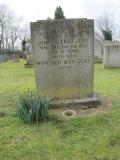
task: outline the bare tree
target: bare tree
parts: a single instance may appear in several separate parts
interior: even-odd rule
[[[0,53],[3,49],[4,52],[4,35],[7,22],[7,16],[9,11],[7,6],[3,4],[4,5],[0,5]]]
[[[0,52],[4,52],[4,50],[7,51],[13,51],[14,53],[16,46],[19,46],[20,48],[21,40],[22,40],[29,37],[30,33],[28,27],[28,25],[25,25],[24,20],[24,19],[18,16],[12,11],[9,8],[9,7],[4,4],[0,5]]]
[[[24,46],[23,48],[23,42],[25,41],[26,43],[28,39],[29,41],[30,37],[30,25],[26,22],[23,21],[23,23],[20,29],[20,34],[19,38],[21,42],[22,48],[23,50]]]
[[[9,25],[9,32],[10,30],[9,37],[11,42],[11,46],[13,53],[15,49],[15,44],[20,35],[20,20],[17,16],[17,19],[14,14],[15,13],[11,13],[10,17],[8,18],[10,18]]]
[[[104,13],[103,15],[98,17],[95,22],[97,23],[95,23],[96,25],[96,30],[95,34],[98,39],[103,40],[111,40],[113,39],[115,35],[114,28],[114,22],[113,15],[109,13]]]
[[[20,37],[19,37],[21,41],[25,39],[29,39],[30,37],[30,26],[28,22],[23,20],[22,22],[24,23],[21,24],[20,31]]]

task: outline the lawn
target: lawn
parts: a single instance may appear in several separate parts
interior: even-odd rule
[[[48,122],[41,123],[37,125],[33,124],[33,125],[24,124],[19,118],[16,114],[16,108],[17,98],[19,93],[25,91],[29,88],[31,89],[35,89],[34,69],[30,68],[24,68],[24,63],[26,63],[22,60],[18,63],[10,61],[0,64],[0,111],[6,114],[4,117],[0,117],[0,160],[120,160],[120,69],[103,69],[102,64],[96,64],[95,67],[94,80],[94,84],[95,92],[100,95],[104,97],[112,100],[112,105],[107,113],[101,114],[97,114],[90,116],[83,116],[75,118],[68,120],[56,119],[50,118],[52,119]]]

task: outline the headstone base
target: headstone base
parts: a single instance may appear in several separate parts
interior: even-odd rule
[[[96,95],[94,94],[93,96],[85,98],[77,99],[72,99],[58,100],[52,100],[50,104],[51,109],[52,108],[56,108],[57,110],[57,108],[66,107],[75,107],[79,108],[83,109],[81,108],[85,109],[95,107],[101,104],[100,98]]]

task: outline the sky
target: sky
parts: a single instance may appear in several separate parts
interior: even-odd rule
[[[120,22],[120,0],[0,0],[0,4],[4,3],[8,5],[10,8],[10,9],[14,11],[19,15],[24,17],[30,22],[38,20],[43,20],[49,18],[47,17],[53,18],[54,16],[54,12],[56,8],[56,6],[61,6],[64,12],[65,17],[68,18],[91,18],[95,19],[97,17],[101,15],[105,12],[109,12],[109,13],[113,14],[114,18],[116,22]]]
[[[88,18],[95,19],[105,13],[109,13],[113,18],[114,33],[114,38],[117,39],[120,37],[120,0],[0,0],[0,4],[4,4],[8,5],[8,7],[16,13],[16,15],[22,16],[25,21],[29,24],[29,22],[33,22],[39,20],[44,20],[48,18],[54,18],[54,14],[56,7],[60,5],[62,8],[64,12],[65,17],[68,18]]]

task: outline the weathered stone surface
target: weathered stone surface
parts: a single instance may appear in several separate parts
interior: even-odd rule
[[[36,78],[37,88],[42,88],[48,96],[55,98],[61,99],[65,99],[78,98],[90,96],[93,94],[93,66],[94,44],[94,21],[90,19],[67,19],[63,20],[46,20],[34,22],[31,23],[32,48],[33,52]]]
[[[112,67],[120,68],[120,42],[116,42],[112,41],[114,42],[105,42],[104,45],[104,59],[103,57],[104,68],[114,68]]]

